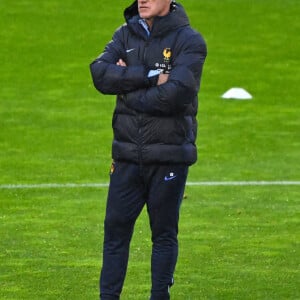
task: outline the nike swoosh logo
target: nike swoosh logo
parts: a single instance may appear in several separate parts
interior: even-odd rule
[[[126,53],[129,53],[135,50],[135,48],[130,48],[132,49],[128,49],[127,48]]]
[[[175,175],[173,176],[169,176],[171,177],[165,176],[164,179],[166,181],[170,181],[176,178],[178,176]]]

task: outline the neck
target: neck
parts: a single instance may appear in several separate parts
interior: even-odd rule
[[[153,18],[148,18],[150,19],[145,19],[146,22],[150,30],[152,29],[153,22]]]

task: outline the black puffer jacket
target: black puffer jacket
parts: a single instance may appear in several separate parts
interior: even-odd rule
[[[106,46],[105,51],[90,65],[94,85],[101,92],[105,94],[117,94],[117,101],[112,124],[114,132],[112,151],[113,159],[145,164],[156,163],[170,163],[193,164],[197,158],[197,152],[195,144],[197,129],[196,117],[198,100],[197,95],[199,90],[202,68],[206,55],[206,46],[202,37],[189,26],[189,22],[183,8],[180,4],[171,3],[170,12],[166,17],[155,17],[150,37],[139,22],[136,0],[124,13],[126,23],[116,31],[111,42]],[[149,70],[157,70],[157,68],[170,74],[167,82],[161,85],[156,85],[158,76],[148,77]],[[126,62],[127,68],[115,64],[121,58]]]

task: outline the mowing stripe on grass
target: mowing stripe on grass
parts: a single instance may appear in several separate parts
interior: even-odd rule
[[[70,188],[107,188],[109,184],[107,183],[42,183],[38,184],[1,184],[0,189],[37,189]],[[300,181],[201,181],[197,182],[187,182],[186,186],[281,186],[300,185]]]

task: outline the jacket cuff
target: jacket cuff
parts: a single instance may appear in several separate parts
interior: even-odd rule
[[[152,87],[156,86],[158,81],[159,75],[154,75],[156,76],[148,77],[149,84],[150,82],[150,87]]]
[[[146,85],[149,87],[153,87],[157,85],[158,79],[159,74],[153,76],[151,72],[153,71],[153,70],[149,68],[145,68],[145,72],[146,71],[144,76],[145,76]]]

